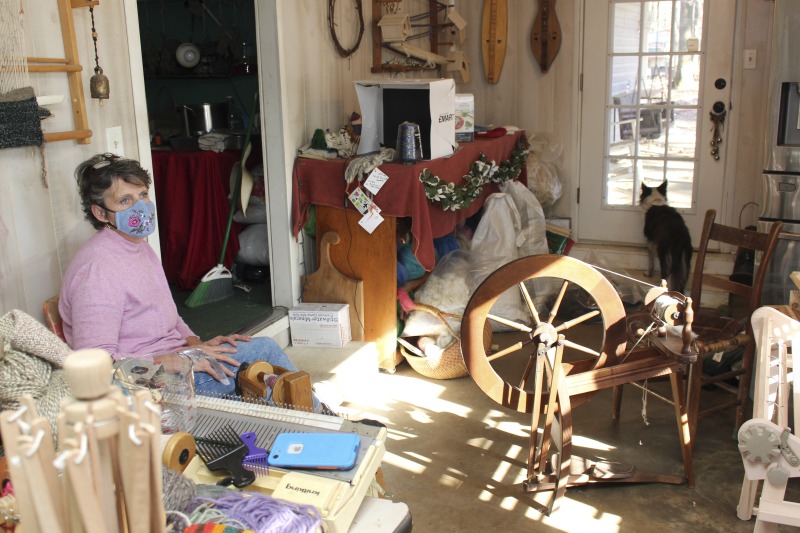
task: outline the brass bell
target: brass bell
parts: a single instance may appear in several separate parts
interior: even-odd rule
[[[97,66],[94,70],[95,74],[90,78],[90,93],[92,98],[103,99],[109,99],[110,90],[108,77],[104,75],[101,67]]]

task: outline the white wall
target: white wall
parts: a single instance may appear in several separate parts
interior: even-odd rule
[[[62,275],[78,248],[94,232],[89,223],[83,220],[72,170],[82,161],[97,153],[107,151],[105,129],[116,125],[122,128],[124,150],[126,157],[141,158],[149,169],[149,153],[141,154],[138,145],[137,121],[134,111],[133,87],[142,80],[132,80],[126,33],[126,9],[134,0],[123,2],[104,2],[94,9],[100,64],[110,81],[111,98],[103,103],[89,98],[89,79],[94,73],[94,51],[92,43],[89,8],[72,9],[80,61],[83,66],[82,77],[89,127],[94,133],[90,144],[79,144],[71,140],[46,143],[42,151],[34,146],[0,150],[0,314],[17,307],[40,319],[42,302],[59,291]],[[34,57],[64,57],[57,3],[53,0],[37,0],[24,2],[27,55]],[[64,94],[64,102],[48,107],[54,116],[43,122],[45,133],[74,129],[66,75],[59,73],[30,73],[30,82],[37,95]],[[47,172],[48,187],[43,184],[42,166]]]

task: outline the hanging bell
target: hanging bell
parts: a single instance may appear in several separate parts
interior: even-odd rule
[[[90,78],[90,93],[92,98],[101,99],[109,99],[110,90],[108,77],[103,74],[103,69],[97,65],[94,70],[95,74]]]

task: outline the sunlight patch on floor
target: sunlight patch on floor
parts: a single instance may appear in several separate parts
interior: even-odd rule
[[[531,509],[526,512],[526,517],[560,531],[568,532],[583,531],[590,531],[594,533],[619,533],[622,517],[608,513],[604,513],[593,507],[564,497],[561,502],[558,512],[554,512],[550,517]],[[545,505],[551,494],[541,493],[536,496],[547,496],[541,500],[537,497],[536,501]]]
[[[387,451],[383,458],[383,463],[385,463],[406,471],[411,473],[420,475],[424,473],[427,467],[419,463]],[[425,459],[426,462],[430,462],[430,460]]]
[[[612,451],[617,448],[597,440],[585,437],[578,435],[573,435],[572,439],[572,443],[575,448],[593,449],[600,451]]]

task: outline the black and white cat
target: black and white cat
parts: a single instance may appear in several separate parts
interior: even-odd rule
[[[657,187],[650,187],[641,183],[640,206],[645,213],[644,233],[648,243],[648,270],[645,274],[649,277],[653,275],[655,257],[659,260],[661,278],[666,280],[669,290],[683,292],[688,279],[692,252],[691,236],[683,218],[677,210],[667,204],[667,179]]]

